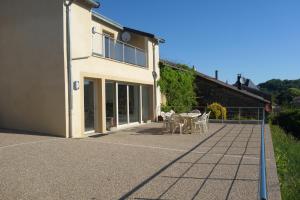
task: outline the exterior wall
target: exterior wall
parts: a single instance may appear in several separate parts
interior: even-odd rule
[[[0,100],[0,127],[5,128],[27,130],[67,137],[66,101],[65,93],[64,42],[64,18],[63,1],[35,0],[18,1],[2,0],[0,8],[0,86],[1,97]]]
[[[264,102],[232,90],[208,80],[205,79],[198,76],[196,79],[197,90],[198,104],[200,106],[206,106],[214,102],[217,102],[224,106],[229,107],[264,107]]]
[[[98,108],[98,116],[100,121],[98,121],[99,126],[95,131],[105,132],[105,100],[105,92],[104,88],[105,84],[105,80],[123,81],[123,82],[143,84],[153,86],[154,82],[152,74],[153,68],[153,61],[152,57],[153,47],[152,42],[147,38],[143,41],[146,45],[146,48],[148,52],[148,56],[149,68],[142,68],[137,66],[116,61],[92,54],[91,50],[94,48],[100,49],[102,45],[101,42],[97,42],[95,48],[91,41],[95,42],[95,37],[92,41],[92,28],[96,26],[96,31],[102,33],[104,30],[113,33],[115,38],[117,38],[119,34],[119,30],[99,21],[94,19],[91,15],[91,12],[85,8],[77,4],[73,4],[71,9],[72,23],[72,30],[71,34],[72,40],[72,75],[73,81],[79,81],[80,85],[79,90],[73,90],[73,133],[72,137],[82,137],[84,132],[84,78],[92,78],[96,81],[98,97],[101,97],[102,101],[99,100],[97,110]],[[156,53],[155,54],[156,71],[159,72],[158,64],[159,58],[158,46],[156,44],[155,49]],[[160,94],[158,88],[157,97],[158,105],[160,105]]]

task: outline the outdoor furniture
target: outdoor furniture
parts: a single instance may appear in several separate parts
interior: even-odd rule
[[[191,113],[197,113],[201,114],[200,110],[196,109],[194,110],[192,110]]]
[[[172,114],[172,115],[169,122],[170,127],[170,131],[172,134],[176,132],[175,131],[179,128],[180,135],[181,134],[186,131],[187,120],[181,116],[177,114]]]
[[[176,113],[172,110],[169,110],[171,111],[164,113],[166,112],[161,112],[161,116],[163,117],[163,121],[164,127],[167,131],[170,131],[171,130],[170,123],[171,118],[173,114],[174,114]]]
[[[182,113],[178,115],[180,115],[180,116],[187,120],[187,131],[188,129],[191,134],[192,132],[193,124],[193,120],[197,119],[201,114],[202,113]]]
[[[195,131],[199,130],[199,132],[207,132],[208,130],[208,124],[209,120],[210,112],[209,113],[205,113],[193,122],[193,128],[192,132]]]
[[[209,111],[206,115],[206,124],[208,130],[209,127],[209,119],[211,111]]]

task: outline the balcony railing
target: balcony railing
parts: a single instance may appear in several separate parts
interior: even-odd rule
[[[146,62],[147,62],[146,52],[144,50],[123,42],[112,38],[110,36],[93,31],[93,33],[92,50],[94,54],[118,61],[135,65],[146,68],[147,66]]]

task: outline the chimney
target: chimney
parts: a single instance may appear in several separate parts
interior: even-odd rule
[[[241,89],[241,74],[237,74],[237,85],[238,89]]]
[[[215,70],[215,79],[218,80],[218,70]]]

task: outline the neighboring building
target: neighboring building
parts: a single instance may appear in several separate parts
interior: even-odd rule
[[[87,134],[95,132],[104,133],[113,128],[117,129],[146,122],[150,120],[155,120],[160,110],[160,91],[155,82],[159,77],[159,43],[164,41],[152,34],[125,27],[93,11],[92,8],[100,6],[95,0],[76,0],[68,7],[63,1],[37,0],[18,1],[2,0],[0,8],[1,17],[0,46],[0,89],[1,93],[0,104],[0,128],[28,130],[66,137],[83,137]]]
[[[240,89],[234,86],[218,80],[217,75],[217,71],[215,78],[208,76],[199,72],[195,71],[196,77],[195,83],[197,87],[196,93],[197,97],[198,107],[204,107],[214,102],[220,103],[222,105],[226,107],[266,107],[269,111],[271,103],[270,100],[256,94],[250,92],[246,90]],[[178,68],[176,63],[164,60],[160,60],[176,70],[183,70]]]
[[[205,106],[214,102],[217,102],[227,107],[265,107],[269,109],[271,104],[270,100],[246,90],[240,89],[236,87],[221,81],[217,79],[203,74],[196,71],[197,77],[196,76],[197,93],[199,106]]]

